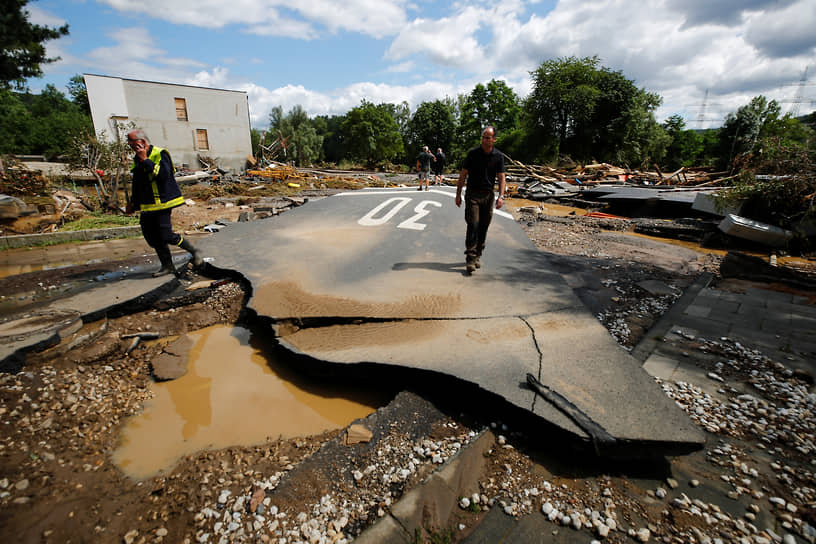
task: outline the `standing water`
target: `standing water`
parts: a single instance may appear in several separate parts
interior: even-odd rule
[[[348,387],[334,387],[291,376],[292,381],[283,378],[275,363],[257,347],[251,346],[251,332],[245,328],[219,325],[188,334],[194,341],[187,367],[187,374],[177,380],[151,384],[153,398],[145,403],[143,412],[131,418],[123,428],[119,446],[113,457],[116,464],[129,476],[139,480],[170,471],[178,459],[204,449],[217,449],[237,445],[246,446],[260,444],[270,440],[317,434],[327,430],[343,428],[357,418],[365,417],[392,398],[383,392],[348,391]]]

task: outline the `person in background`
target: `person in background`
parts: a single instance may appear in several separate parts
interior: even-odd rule
[[[417,158],[417,168],[419,179],[419,185],[418,190],[422,191],[423,180],[425,184],[425,189],[427,192],[431,169],[431,163],[436,159],[429,151],[428,146],[424,146]]]
[[[435,157],[434,167],[435,183],[437,185],[441,185],[443,181],[443,170],[445,163],[446,158],[441,148],[438,148]]]
[[[501,208],[506,185],[504,155],[494,147],[495,139],[495,127],[489,126],[482,131],[481,145],[470,150],[466,157],[459,175],[455,200],[457,207],[462,207],[462,186],[467,186],[465,197],[465,218],[467,226],[465,244],[466,266],[467,273],[471,274],[481,266],[480,258],[485,247],[486,236],[492,217],[494,201],[494,183],[498,180],[499,190],[495,203],[496,209]]]
[[[126,212],[140,211],[140,226],[145,240],[157,253],[161,266],[152,276],[157,277],[171,273],[180,276],[173,263],[169,245],[178,246],[192,254],[192,262],[195,269],[200,268],[203,263],[202,255],[187,239],[173,231],[171,220],[172,209],[185,203],[174,175],[173,163],[167,150],[151,145],[144,131],[139,128],[127,134],[127,143],[135,153],[132,168],[132,183],[131,198],[127,205]]]

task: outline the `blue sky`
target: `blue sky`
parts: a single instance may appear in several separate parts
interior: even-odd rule
[[[310,115],[341,114],[365,99],[376,103],[407,101],[413,110],[421,102],[469,92],[476,83],[502,78],[523,97],[530,91],[530,72],[550,58],[598,56],[605,67],[620,71],[637,85],[662,96],[663,104],[656,113],[660,121],[673,114],[683,115],[689,128],[718,126],[726,115],[760,94],[780,101],[784,112],[796,106],[801,115],[816,110],[816,4],[811,0],[511,0],[499,2],[348,0],[339,3],[327,0],[137,0],[33,0],[27,6],[32,21],[53,26],[69,23],[71,35],[48,43],[48,54],[62,59],[44,67],[45,77],[28,82],[34,92],[50,82],[63,90],[71,75],[85,73],[248,91],[253,127],[266,128],[271,107],[302,105]],[[799,84],[807,67],[809,76],[804,87]]]

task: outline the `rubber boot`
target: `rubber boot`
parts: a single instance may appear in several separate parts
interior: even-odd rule
[[[152,274],[153,277],[158,277],[171,274],[178,276],[178,273],[174,266],[170,250],[165,246],[161,248],[155,248],[161,265],[160,269]]]
[[[191,253],[192,257],[192,264],[194,269],[199,269],[203,265],[204,261],[201,255],[201,252],[186,239],[182,239],[180,243],[179,242],[179,247]]]

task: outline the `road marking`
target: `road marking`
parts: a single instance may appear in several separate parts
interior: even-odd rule
[[[364,190],[338,193],[333,196],[357,196],[388,195],[392,196],[402,194],[418,196],[416,189],[375,190]],[[433,193],[443,195],[448,197],[455,198],[455,193],[450,191],[445,191],[436,189],[432,189],[424,192],[424,194]],[[514,220],[512,214],[495,208],[492,212],[496,215]]]
[[[430,213],[430,210],[424,209],[429,205],[431,205],[442,208],[442,204],[436,201],[424,200],[413,209],[417,213],[407,220],[404,221],[397,226],[399,228],[404,228],[414,230],[424,230],[427,224],[418,223],[418,220]]]
[[[365,226],[378,226],[387,222],[412,199],[408,198],[402,198],[396,197],[384,201],[374,208],[364,216],[358,220],[358,224]],[[395,203],[395,204],[390,211],[380,218],[375,218],[374,216],[390,204]]]

